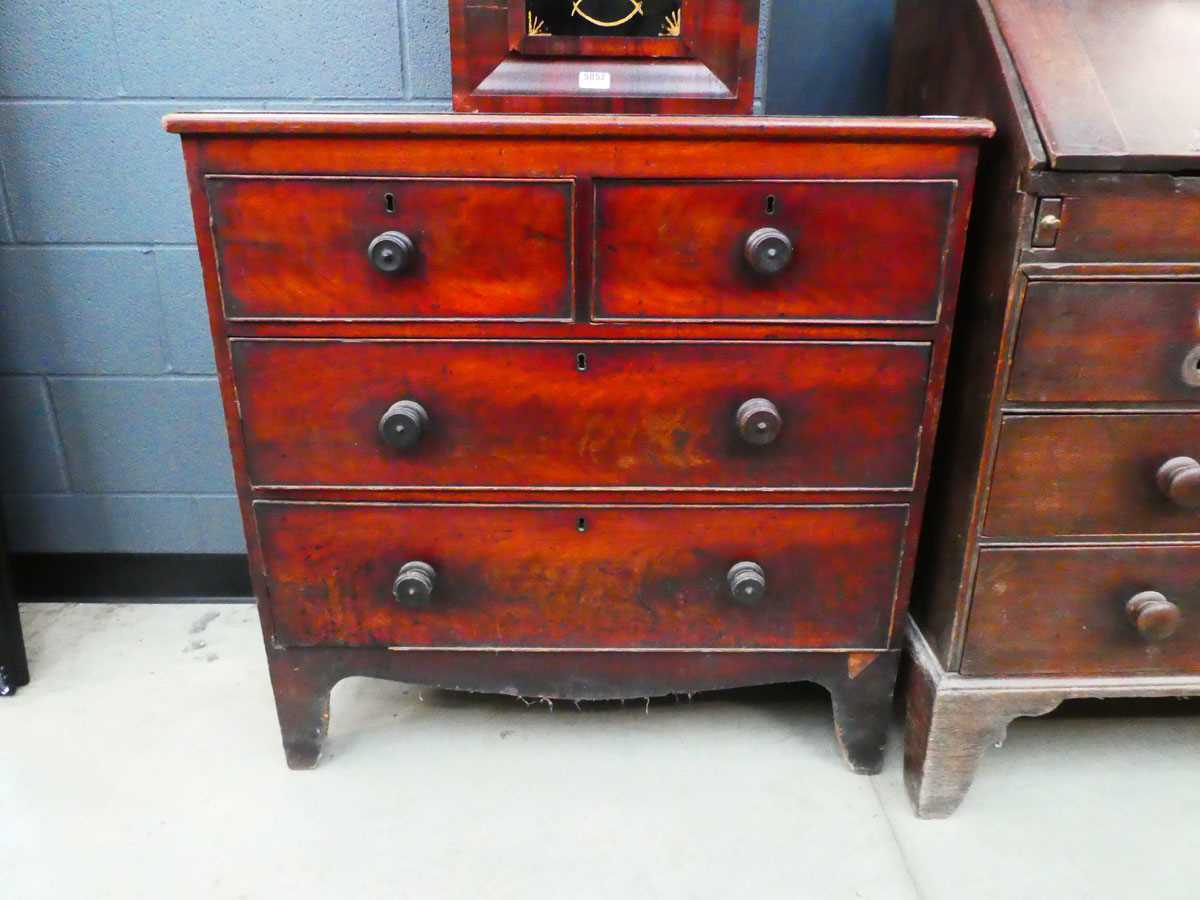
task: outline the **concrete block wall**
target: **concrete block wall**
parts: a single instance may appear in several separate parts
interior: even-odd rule
[[[0,491],[11,548],[27,552],[181,553],[243,552],[244,546],[218,395],[178,139],[163,132],[158,121],[168,111],[191,109],[334,109],[447,110],[450,93],[447,0],[74,0],[68,3],[0,0],[0,427]],[[759,106],[766,67],[760,58]],[[764,2],[764,33],[770,17]]]

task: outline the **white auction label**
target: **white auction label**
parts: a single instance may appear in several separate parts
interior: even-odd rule
[[[606,71],[580,71],[578,78],[579,88],[586,90],[609,90],[611,86],[611,73]]]

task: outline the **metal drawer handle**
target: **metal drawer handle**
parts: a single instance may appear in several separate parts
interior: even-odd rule
[[[1143,638],[1149,642],[1158,642],[1170,638],[1177,630],[1182,618],[1179,607],[1157,591],[1143,591],[1130,598],[1126,604],[1127,616]]]

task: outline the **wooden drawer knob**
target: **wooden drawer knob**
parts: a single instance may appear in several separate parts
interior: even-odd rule
[[[736,413],[736,426],[742,438],[748,443],[758,446],[770,444],[777,438],[782,426],[782,417],[777,407],[770,400],[763,398],[752,398],[741,404]]]
[[[379,422],[378,429],[382,440],[392,448],[402,450],[411,448],[417,443],[428,425],[429,417],[422,404],[412,400],[402,400],[395,403],[384,413]]]
[[[764,569],[753,561],[743,561],[735,564],[728,570],[727,577],[731,598],[736,602],[743,605],[755,605],[765,596],[766,584]]]
[[[1174,457],[1161,465],[1157,473],[1157,481],[1160,489],[1165,496],[1176,505],[1191,509],[1200,508],[1200,462],[1190,457]]]
[[[1161,641],[1170,637],[1176,632],[1181,620],[1181,612],[1178,606],[1156,591],[1143,591],[1128,600],[1126,604],[1126,611],[1130,620],[1144,639],[1151,642]]]
[[[368,255],[373,265],[378,271],[389,274],[402,272],[410,266],[416,254],[416,249],[412,240],[404,233],[397,231],[387,231],[373,238],[368,247]]]
[[[794,251],[793,245],[789,237],[778,229],[771,227],[764,227],[756,230],[747,238],[744,249],[745,257],[752,270],[761,275],[767,276],[777,274],[787,267],[791,261]]]
[[[429,604],[436,586],[437,576],[435,569],[430,565],[421,561],[409,561],[401,567],[393,584],[393,594],[397,602],[409,606],[425,606]]]

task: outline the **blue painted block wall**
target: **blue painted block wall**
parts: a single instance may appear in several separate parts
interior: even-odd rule
[[[161,115],[180,109],[449,109],[450,86],[446,0],[76,0],[58,4],[31,0],[0,1],[0,428],[0,491],[11,546],[24,552],[242,552],[244,548],[219,402],[178,139],[160,130]],[[775,9],[764,3],[762,51],[771,46],[769,70],[760,58],[759,109],[768,85],[768,112],[859,112],[880,99],[879,88],[861,84],[880,66],[878,40],[854,40],[890,15],[890,0],[775,0]]]

